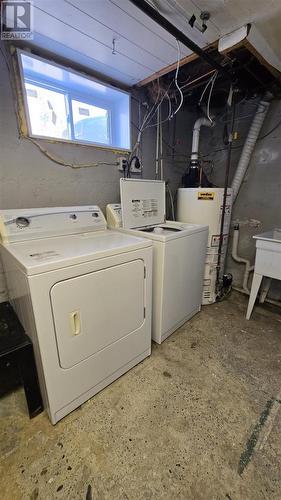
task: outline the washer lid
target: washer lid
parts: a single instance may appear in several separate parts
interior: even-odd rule
[[[139,228],[165,223],[165,182],[157,180],[144,180],[126,179],[122,178],[120,181],[121,205],[122,209],[123,227],[127,229]]]

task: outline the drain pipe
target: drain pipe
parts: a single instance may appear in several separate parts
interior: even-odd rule
[[[241,257],[238,254],[239,232],[239,224],[235,224],[234,227],[233,238],[232,247],[232,251],[231,255],[234,261],[245,264],[245,273],[244,271],[242,290],[247,293],[249,294],[250,292],[248,286],[249,274],[254,270],[254,266],[252,266],[249,260]]]
[[[234,261],[245,264],[245,270],[243,278],[243,283],[242,288],[238,286],[233,286],[232,288],[237,291],[246,295],[250,296],[250,291],[248,287],[248,281],[250,272],[254,271],[254,266],[251,265],[249,260],[243,258],[238,255],[239,231],[239,224],[235,224],[234,228],[232,248],[232,252],[231,255]],[[266,297],[264,301],[268,303],[276,306],[281,307],[281,301],[270,299]]]
[[[281,301],[279,301],[274,299],[270,299],[266,297],[264,300],[264,302],[265,302],[278,307],[281,307]],[[248,296],[250,295],[250,292],[245,291],[243,288],[238,288],[240,287],[233,286],[232,289],[240,293],[244,294]]]
[[[248,135],[245,141],[239,162],[232,182],[233,196],[233,204],[235,201],[237,196],[250,162],[251,158],[253,152],[261,129],[269,109],[270,101],[272,97],[271,93],[267,92],[261,100],[258,106],[257,111],[253,119]]]
[[[215,123],[210,121],[206,118],[204,117],[200,117],[202,118],[197,119],[194,125],[193,130],[192,146],[191,161],[191,167],[196,167],[198,166],[199,156],[199,148],[200,132],[201,126],[212,127],[216,124]]]

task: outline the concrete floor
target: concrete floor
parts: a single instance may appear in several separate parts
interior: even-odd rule
[[[44,413],[31,421],[27,417],[22,390],[0,400],[0,500],[37,499],[83,499],[87,500],[120,499],[205,499],[252,500],[281,498],[281,437],[280,433],[281,415],[280,371],[281,359],[281,315],[267,306],[256,307],[251,322],[245,320],[246,298],[234,292],[227,301],[207,307],[160,346],[153,345],[153,355],[53,427]]]

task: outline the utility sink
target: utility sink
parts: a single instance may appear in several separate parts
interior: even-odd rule
[[[254,306],[254,305],[263,277],[267,278],[260,296],[260,302],[264,302],[265,299],[271,284],[271,279],[276,279],[281,280],[281,228],[274,228],[273,230],[253,236],[256,241],[256,255],[254,273],[246,317],[249,320]]]
[[[272,230],[264,233],[263,233],[253,236],[254,239],[260,239],[258,240],[268,241],[274,243],[281,244],[281,230],[280,228],[276,228]]]

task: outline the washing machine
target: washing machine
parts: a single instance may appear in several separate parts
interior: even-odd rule
[[[66,415],[145,358],[151,354],[151,301],[152,245],[148,239],[108,230],[101,210],[96,206],[17,210],[3,210],[0,215],[0,227],[2,242],[0,247],[6,276],[10,300],[28,335],[32,338],[41,388],[45,407],[53,425]]]
[[[160,344],[172,333],[201,309],[201,298],[203,286],[204,263],[206,255],[208,232],[208,226],[170,221],[166,221],[165,214],[165,182],[158,181],[127,179],[120,179],[121,204],[107,205],[107,215],[112,227],[123,227],[119,230],[135,236],[142,237],[152,240],[153,244],[153,286],[152,329],[152,339]]]

